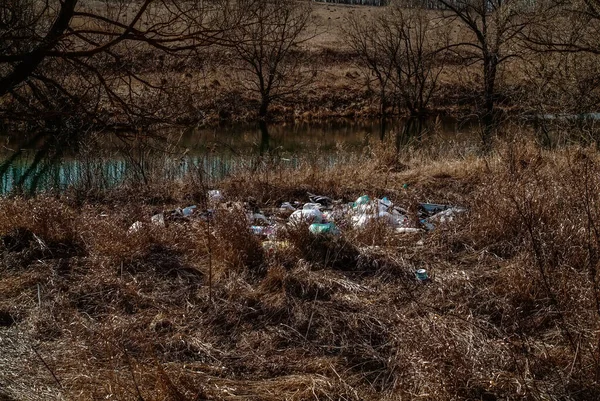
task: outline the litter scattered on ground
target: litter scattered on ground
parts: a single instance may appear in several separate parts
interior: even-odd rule
[[[195,211],[199,208],[195,205],[191,205],[183,208],[178,208],[168,211],[157,213],[151,216],[150,221],[151,224],[159,227],[166,227],[168,222],[187,220],[193,216],[205,220],[212,218],[214,211],[211,209],[205,210],[199,213]],[[144,227],[145,223],[141,221],[136,221],[128,228],[128,236],[139,231]]]
[[[323,219],[323,215],[319,209],[308,208],[294,211],[289,218],[289,222],[293,224],[304,223],[322,223]]]
[[[430,222],[445,223],[453,221],[453,220],[457,214],[463,213],[467,210],[465,208],[457,207],[451,207],[447,209],[439,212],[428,218]]]
[[[333,222],[330,222],[326,223],[314,223],[309,226],[309,231],[313,234],[330,234],[337,235],[340,233],[338,229]]]
[[[306,194],[308,195],[309,199],[312,203],[321,205],[324,207],[329,207],[333,206],[334,202],[334,200],[333,199],[326,196],[316,195],[309,192],[309,193]]]
[[[271,237],[275,236],[276,232],[276,227],[272,225],[270,226],[251,226],[250,228],[253,233],[254,234],[260,236]]]
[[[285,250],[291,245],[286,241],[285,241],[266,240],[262,242],[262,246],[265,251],[269,254],[279,251]]]
[[[156,214],[151,217],[151,222],[155,225],[163,227],[165,227],[165,222],[164,213],[158,213],[160,214]]]
[[[284,202],[277,208],[259,208],[255,199],[250,199],[246,202],[226,202],[226,198],[220,190],[210,190],[206,195],[212,209],[203,210],[194,205],[154,214],[150,219],[150,223],[159,227],[166,227],[170,222],[194,219],[208,220],[213,218],[216,209],[224,207],[237,207],[245,209],[250,232],[262,238],[266,250],[280,249],[277,233],[286,225],[306,225],[312,235],[340,235],[349,228],[360,230],[375,224],[381,224],[389,227],[397,234],[422,234],[434,230],[438,226],[452,222],[460,214],[466,212],[466,208],[452,205],[432,203],[420,203],[409,210],[393,203],[388,197],[372,198],[366,194],[359,197],[353,202],[346,203],[326,196],[307,193],[308,202],[290,201]],[[128,230],[128,235],[137,232],[146,224],[137,220]]]
[[[408,227],[397,227],[396,229],[395,227],[395,232],[400,234],[411,233],[423,233],[427,231],[425,230],[420,228]]]
[[[351,204],[352,208],[352,221],[355,228],[363,228],[374,222],[386,224],[393,228],[405,227],[409,226],[407,212],[403,209],[395,207],[393,203],[386,197],[371,201],[367,195],[363,195]]]
[[[181,214],[185,217],[191,216],[194,212],[197,207],[196,205],[191,205],[193,206],[189,206],[182,209]]]
[[[209,202],[213,202],[217,203],[223,201],[224,199],[223,195],[220,190],[209,190],[207,196],[208,194],[208,198]]]
[[[415,275],[418,281],[427,281],[429,278],[427,271],[424,269],[418,269],[417,271],[416,269]]]
[[[252,225],[253,224],[270,224],[269,220],[267,218],[264,214],[260,213],[249,213],[248,218]]]
[[[143,227],[143,222],[139,221],[135,221],[129,228],[127,234],[130,235],[139,232]]]
[[[289,202],[284,202],[280,207],[280,209],[285,210],[294,211],[298,210]]]

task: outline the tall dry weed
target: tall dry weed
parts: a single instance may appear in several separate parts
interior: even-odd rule
[[[343,231],[339,237],[313,236],[304,225],[284,229],[264,251],[261,238],[251,233],[245,208],[219,208],[209,223],[198,217],[167,222],[165,228],[149,223],[150,215],[173,204],[132,201],[112,210],[103,202],[77,204],[61,198],[5,199],[1,209],[3,239],[21,226],[27,246],[18,251],[2,247],[2,257],[8,260],[37,246],[34,234],[46,243],[77,237],[86,252],[28,259],[29,269],[3,269],[0,275],[0,328],[5,334],[20,330],[43,347],[49,365],[64,386],[64,393],[82,398],[106,397],[109,393],[124,399],[236,399],[252,397],[259,399],[389,399],[595,399],[600,393],[597,336],[600,320],[598,278],[600,197],[600,160],[595,149],[575,147],[547,151],[526,140],[499,144],[493,152],[479,156],[430,157],[416,152],[405,155],[401,171],[383,170],[376,159],[325,170],[271,172],[268,181],[243,174],[229,180],[224,192],[235,205],[256,196],[254,206],[277,207],[280,200],[304,200],[307,190],[352,199],[358,195],[385,196],[411,211],[420,200],[465,205],[469,210],[426,234],[402,235],[377,221],[363,229],[353,229],[350,220],[335,221]],[[206,192],[200,181],[177,194],[174,204],[182,204],[194,190]],[[416,269],[425,268],[431,280],[422,283],[414,277]],[[135,220],[144,222],[140,231],[127,232]],[[257,190],[252,183],[269,183]]]
[[[231,270],[241,272],[247,272],[251,274],[260,274],[265,272],[265,264],[264,253],[261,242],[250,230],[248,217],[243,209],[235,207],[229,210],[223,209],[218,210],[215,217],[214,228],[214,237],[215,255],[216,259],[223,262],[222,270],[221,274],[226,274]]]

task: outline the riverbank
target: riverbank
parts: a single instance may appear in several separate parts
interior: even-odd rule
[[[598,332],[600,320],[597,257],[600,247],[596,234],[598,217],[600,158],[595,150],[578,147],[547,151],[526,140],[502,143],[486,155],[467,154],[459,147],[408,149],[398,154],[384,143],[370,155],[328,168],[309,164],[289,170],[282,165],[239,173],[218,184],[224,197],[210,223],[198,216],[172,220],[163,227],[150,223],[150,215],[195,203],[200,211],[207,206],[207,183],[192,175],[177,181],[151,180],[148,184],[95,192],[70,191],[56,197],[8,198],[0,200],[1,265],[0,270],[0,398],[134,399],[295,400],[322,399],[370,400],[420,398],[432,400],[538,398],[598,399]],[[468,211],[426,233],[399,234],[383,223],[354,229],[339,216],[340,237],[313,237],[305,227],[283,231],[276,247],[267,247],[249,230],[245,215],[234,207],[239,201],[266,213],[286,201],[308,202],[307,191],[349,202],[364,194],[388,199],[410,211],[421,201],[464,206]],[[422,283],[414,276],[417,269],[426,269],[431,280]],[[133,222],[144,222],[141,230],[130,230]]]
[[[312,75],[311,79],[303,79],[304,84],[296,86],[289,94],[279,97],[271,103],[267,120],[271,122],[316,122],[340,119],[367,120],[381,117],[380,88],[374,72],[366,66],[363,59],[350,44],[347,32],[350,18],[368,22],[385,11],[387,7],[358,6],[314,2],[312,6],[312,16],[306,28],[308,39],[295,46],[291,56],[298,75]],[[172,120],[179,123],[212,126],[222,123],[257,122],[260,100],[254,88],[254,78],[227,49],[217,50],[199,51],[195,58],[162,57],[158,58],[150,52],[140,54],[138,58],[141,69],[152,75],[165,71],[175,72],[167,80],[172,88],[178,88],[181,92],[169,97],[173,109]],[[483,93],[483,71],[479,62],[473,62],[471,54],[458,53],[441,57],[437,62],[444,66],[439,71],[433,67],[428,78],[436,77],[435,90],[423,97],[430,97],[424,116],[451,116],[457,118],[472,117],[480,113]],[[508,59],[498,71],[495,98],[497,112],[515,117],[539,113],[539,108],[552,112],[567,104],[548,105],[540,95],[540,83],[518,63]],[[448,25],[452,32],[466,42],[474,39],[460,24],[444,17],[439,11],[427,11],[428,18]],[[405,100],[395,99],[396,104],[385,109],[387,117],[401,117],[409,115],[408,109],[402,105]],[[298,76],[292,76],[291,81],[300,80]],[[390,92],[388,96],[402,97]],[[527,95],[537,93],[535,99]],[[538,58],[532,57],[531,62],[535,63]]]

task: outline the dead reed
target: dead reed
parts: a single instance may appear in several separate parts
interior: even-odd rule
[[[151,214],[180,205],[206,188],[177,183],[165,184],[163,203],[122,202],[114,209],[106,202],[73,202],[65,197],[8,198],[0,201],[1,266],[0,273],[0,399],[42,399],[54,394],[69,399],[201,400],[418,399],[440,400],[555,399],[590,400],[600,396],[598,345],[600,314],[599,264],[600,160],[596,150],[575,146],[549,151],[525,140],[502,143],[487,155],[411,150],[390,161],[388,148],[372,149],[372,157],[323,170],[307,164],[304,169],[236,175],[220,185],[229,203],[220,206],[211,225],[199,218],[168,221],[164,228],[150,224]],[[341,222],[342,235],[334,238],[311,236],[303,225],[280,232],[280,246],[267,250],[248,229],[243,203],[267,210],[283,200],[306,201],[306,190],[349,201],[362,194],[386,196],[409,210],[418,200],[460,204],[469,212],[427,234],[401,235],[376,224],[360,232]],[[426,268],[432,280],[422,284],[413,277],[416,269]],[[127,233],[135,220],[144,222],[142,230]],[[209,294],[209,268],[215,272]]]

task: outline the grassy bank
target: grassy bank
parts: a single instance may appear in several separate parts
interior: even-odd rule
[[[254,89],[256,78],[228,47],[208,46],[197,49],[193,52],[167,53],[143,44],[118,47],[127,71],[134,73],[137,79],[133,84],[123,77],[110,81],[111,89],[118,94],[129,93],[128,109],[123,110],[122,105],[103,98],[95,112],[105,120],[108,126],[120,129],[166,125],[202,125],[213,126],[223,122],[249,122],[257,120],[261,99]],[[333,119],[368,119],[380,116],[380,103],[378,85],[371,73],[361,64],[360,57],[349,44],[344,29],[352,17],[369,20],[382,11],[381,7],[346,6],[314,3],[312,9],[313,17],[307,25],[307,40],[293,47],[290,57],[298,63],[298,72],[287,79],[295,81],[300,73],[312,76],[302,85],[295,86],[287,95],[279,97],[270,105],[268,120],[276,122],[323,121]],[[428,109],[431,114],[467,115],[472,113],[481,88],[480,67],[456,60],[446,60],[444,69],[440,75],[439,89],[433,95]],[[508,75],[515,80],[500,88],[503,101],[502,108],[516,112],[527,108],[524,104],[513,105],[522,100],[514,89],[526,86],[522,75],[510,69]],[[62,64],[51,64],[44,71],[64,78],[66,87],[73,90],[82,85],[80,71],[67,69]],[[96,60],[95,67],[109,75],[119,77],[124,67],[109,57]],[[75,114],[67,116],[77,124],[85,125],[89,117]],[[389,107],[388,113],[392,115],[407,115],[408,111],[401,107]],[[23,121],[14,121],[15,125],[25,131],[33,129],[26,117]],[[84,101],[96,101],[83,96]]]
[[[396,156],[383,146],[365,157],[325,170],[309,164],[298,170],[270,169],[239,174],[219,184],[229,204],[222,203],[210,223],[198,218],[183,219],[159,228],[149,223],[152,213],[190,204],[208,208],[205,184],[193,175],[179,182],[150,182],[147,186],[120,188],[85,196],[74,191],[63,195],[2,199],[0,206],[1,258],[0,285],[0,399],[72,399],[273,400],[345,399],[350,400],[449,399],[594,399],[598,397],[600,297],[598,285],[600,189],[600,158],[595,150],[577,147],[546,151],[527,141],[502,143],[484,157],[456,149],[408,150]],[[378,197],[385,196],[411,211],[419,200],[455,204],[467,207],[468,212],[426,234],[399,234],[378,223],[358,231],[340,219],[341,237],[312,237],[304,227],[286,229],[279,234],[283,245],[266,252],[259,238],[252,235],[237,202],[248,201],[266,211],[284,201],[307,201],[307,190],[350,202],[363,193]],[[426,268],[432,280],[420,284],[413,274],[419,268]],[[142,230],[128,234],[128,229],[137,219],[146,223]]]

